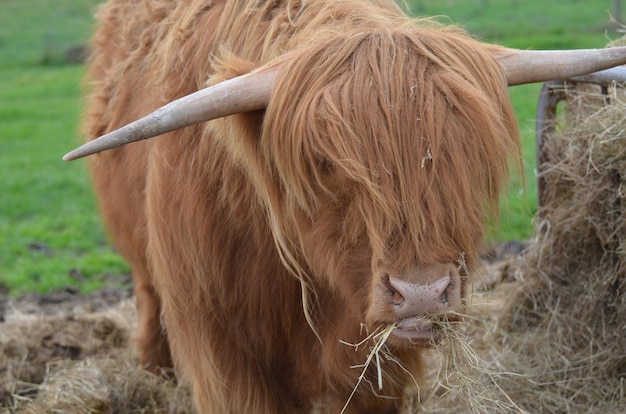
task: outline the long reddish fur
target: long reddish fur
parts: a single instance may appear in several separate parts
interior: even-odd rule
[[[519,139],[502,69],[491,56],[489,48],[455,29],[407,19],[391,0],[301,1],[111,0],[101,8],[88,75],[90,89],[84,127],[89,140],[128,123],[174,99],[274,61],[283,69],[266,111],[232,116],[92,156],[90,164],[103,216],[116,245],[132,266],[140,319],[137,337],[143,364],[153,370],[174,364],[180,373],[191,380],[199,412],[267,413],[308,412],[315,406],[337,413],[354,387],[360,370],[349,367],[365,362],[368,345],[355,350],[338,340],[356,343],[364,338],[362,323],[373,329],[366,317],[374,260],[399,270],[413,263],[453,261],[463,253],[471,267],[479,248],[488,216],[497,211],[498,196],[506,182],[510,158],[519,156]],[[386,362],[383,394],[397,399],[377,398],[366,381],[359,389],[346,412],[395,412],[410,378],[407,372],[420,376],[420,350],[398,346],[390,349],[404,368]]]

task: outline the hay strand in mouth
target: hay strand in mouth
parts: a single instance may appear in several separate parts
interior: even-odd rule
[[[374,345],[371,349],[366,360],[362,365],[353,366],[350,368],[362,368],[361,374],[359,376],[357,382],[342,409],[340,414],[344,413],[360,385],[365,378],[366,373],[372,362],[374,359],[376,362],[378,389],[382,391],[383,385],[382,370],[379,355],[383,349],[388,338],[395,327],[395,324],[389,324],[385,325],[381,325],[373,332],[360,342],[356,344],[352,344],[344,341],[339,341],[343,344],[354,347],[356,352],[359,347],[371,341],[374,341]]]

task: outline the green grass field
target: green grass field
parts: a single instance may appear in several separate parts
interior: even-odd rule
[[[31,290],[46,291],[75,284],[85,291],[97,288],[106,275],[128,272],[127,266],[108,244],[98,215],[83,162],[63,163],[60,156],[80,142],[77,132],[80,109],[80,87],[83,70],[81,66],[64,64],[64,51],[75,45],[84,43],[92,29],[95,0],[63,0],[51,2],[40,0],[7,0],[0,3],[0,178],[0,282],[16,294]]]
[[[64,63],[64,54],[71,47],[85,42],[91,31],[95,9],[99,2],[95,0],[2,0],[0,6],[0,282],[15,295],[33,290],[47,291],[73,285],[87,291],[98,287],[107,275],[128,272],[128,268],[108,244],[98,216],[83,162],[63,163],[60,157],[79,142],[77,130],[81,108],[80,89],[83,67]],[[414,0],[409,3],[411,13],[422,16],[447,15],[451,22],[459,23],[481,39],[513,47],[540,49],[560,48],[603,47],[607,39],[619,36],[608,29],[610,1],[569,0],[545,0],[541,2],[514,0]],[[532,235],[531,219],[536,201],[534,181],[534,114],[539,84],[510,89],[523,134],[526,165],[527,196],[519,182],[514,182],[503,212],[501,239],[527,238]]]

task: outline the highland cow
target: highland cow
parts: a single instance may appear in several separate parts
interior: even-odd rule
[[[91,87],[84,130],[89,140],[107,134],[65,157],[71,159],[157,135],[162,136],[91,156],[90,166],[102,213],[116,246],[132,266],[139,319],[137,338],[142,364],[153,371],[172,366],[191,382],[200,413],[302,413],[314,410],[357,412],[398,412],[405,393],[422,371],[421,349],[437,339],[439,326],[454,320],[453,312],[461,307],[489,217],[495,216],[511,163],[520,164],[520,143],[506,86],[603,69],[617,62],[570,67],[578,55],[521,52],[482,44],[456,28],[406,18],[392,0],[248,0],[111,0],[101,8],[87,77]],[[383,329],[387,359],[360,370]]]

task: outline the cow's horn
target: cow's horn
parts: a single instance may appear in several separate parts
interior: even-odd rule
[[[570,50],[542,51],[529,51],[503,48],[495,51],[494,55],[505,68],[509,86],[560,79],[565,79],[607,69],[619,65],[626,64],[626,46],[613,48]]]
[[[91,141],[70,152],[63,157],[64,161],[69,161],[109,149],[115,148],[129,143],[157,136],[161,134],[192,125],[233,114],[263,109],[267,106],[277,70],[275,69],[246,74],[217,84],[201,90],[171,102],[140,119]]]

